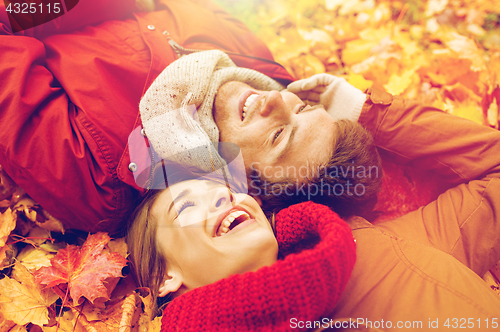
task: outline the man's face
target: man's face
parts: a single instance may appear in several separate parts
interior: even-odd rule
[[[326,163],[332,154],[335,128],[335,121],[327,113],[322,106],[308,106],[301,99],[291,92],[265,91],[256,90],[244,83],[232,81],[220,86],[215,100],[214,117],[220,132],[220,141],[236,143],[241,148],[246,168],[252,167],[266,179],[295,178],[302,180],[312,175],[310,170]]]

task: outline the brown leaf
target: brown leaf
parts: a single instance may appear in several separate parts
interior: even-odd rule
[[[108,249],[109,247],[109,252],[115,252],[119,253],[122,257],[126,258],[128,255],[128,250],[125,238],[119,238],[117,239],[111,240],[107,245]],[[102,252],[106,254],[106,249]]]
[[[17,188],[17,186],[13,180],[6,174],[1,165],[0,166],[0,201],[7,199],[14,193]]]
[[[79,321],[84,328],[88,331],[111,332],[128,332],[132,330],[135,331],[136,329],[138,319],[141,312],[140,299],[135,292],[134,292],[123,298],[118,300],[108,302],[105,309],[99,312],[100,320],[95,320],[91,321],[83,314],[79,317]],[[79,314],[73,309],[74,315]]]
[[[0,315],[0,332],[7,332],[13,327],[17,324],[16,323],[10,320],[7,320]]]

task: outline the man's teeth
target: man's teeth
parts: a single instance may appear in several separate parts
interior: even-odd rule
[[[242,120],[246,117],[246,113],[248,109],[254,100],[257,99],[258,95],[259,94],[251,94],[246,100],[243,108],[242,119]]]
[[[229,231],[229,228],[236,218],[240,217],[240,216],[244,215],[249,219],[250,217],[246,212],[242,211],[235,211],[231,213],[225,218],[220,226],[220,236],[224,235],[225,234]]]

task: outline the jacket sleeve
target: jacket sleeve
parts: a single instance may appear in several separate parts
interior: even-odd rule
[[[394,161],[422,169],[434,171],[451,185],[455,186],[442,194],[437,199],[426,206],[395,220],[378,225],[399,235],[430,245],[451,254],[480,275],[485,272],[500,259],[500,132],[459,117],[448,114],[438,109],[373,90],[363,108],[360,121],[373,135],[377,146],[385,153],[392,157]]]
[[[263,331],[281,331],[290,329],[290,318],[301,320],[313,320],[329,314],[333,309],[349,278],[355,262],[355,244],[349,226],[327,207],[309,202],[293,206],[280,212],[277,216],[277,238],[281,250],[289,251],[294,244],[311,236],[319,235],[321,240],[315,247],[296,254],[291,254],[270,266],[240,275],[234,275],[210,285],[195,289],[173,300],[165,309],[162,320],[162,331],[186,330]]]

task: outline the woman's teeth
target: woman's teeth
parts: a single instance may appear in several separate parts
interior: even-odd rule
[[[250,217],[246,212],[242,211],[235,211],[231,213],[225,218],[220,226],[219,231],[219,236],[221,236],[227,233],[230,229],[230,227],[235,220],[242,216],[246,216],[242,218],[241,218],[240,222],[245,220],[250,219]]]
[[[259,94],[251,94],[246,100],[243,109],[242,116],[242,120],[244,120],[246,116],[246,113],[248,109],[255,99],[257,99],[258,95]]]

